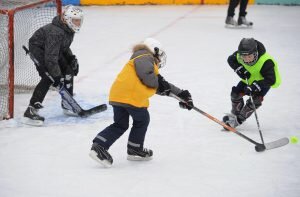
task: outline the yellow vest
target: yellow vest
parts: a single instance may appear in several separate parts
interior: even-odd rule
[[[142,107],[149,107],[149,98],[155,94],[156,92],[156,88],[151,88],[144,85],[138,77],[135,70],[134,61],[136,59],[149,54],[145,54],[136,57],[128,61],[128,62],[124,67],[115,80],[110,90],[109,99],[109,101],[127,104],[137,107],[141,108]],[[154,71],[157,76],[159,74],[158,70],[158,66],[154,63]]]

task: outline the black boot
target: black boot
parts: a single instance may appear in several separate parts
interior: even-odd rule
[[[38,102],[33,105],[29,105],[24,114],[23,121],[21,121],[25,124],[36,126],[42,126],[44,122],[44,117],[43,117],[38,114],[38,110],[44,107],[41,105],[42,104]]]
[[[128,146],[127,149],[127,155],[128,153],[127,159],[133,161],[146,161],[151,160],[153,155],[153,151],[149,149],[145,148],[136,147]]]
[[[253,22],[248,21],[245,17],[246,16],[240,16],[238,19],[238,25],[241,26],[252,27],[253,26]]]
[[[237,26],[237,21],[231,16],[227,16],[225,21],[226,27],[233,27]]]
[[[89,154],[92,159],[93,159],[104,166],[105,167],[111,167],[112,163],[113,163],[113,159],[106,149],[100,145],[94,142],[91,148],[90,154]]]

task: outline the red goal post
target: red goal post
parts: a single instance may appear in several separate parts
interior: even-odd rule
[[[51,22],[54,17],[61,14],[62,5],[60,0],[5,0],[0,2],[0,120],[5,119],[13,118],[14,114],[14,93],[27,92],[32,91],[39,81],[39,77],[34,65],[30,58],[26,56],[24,50],[22,49],[22,45],[28,46],[29,39],[37,29]]]

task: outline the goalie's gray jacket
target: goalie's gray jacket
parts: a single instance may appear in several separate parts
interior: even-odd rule
[[[61,66],[65,65],[61,61],[70,59],[73,54],[72,53],[70,47],[74,37],[74,32],[64,23],[62,21],[59,16],[53,17],[52,23],[46,25],[37,30],[29,40],[29,50],[40,63],[40,65],[46,69],[52,77],[56,77],[61,76]]]

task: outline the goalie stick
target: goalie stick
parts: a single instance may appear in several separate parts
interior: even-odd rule
[[[56,88],[56,89],[59,93],[61,95],[63,102],[67,102],[68,105],[71,106],[72,110],[77,114],[81,117],[87,117],[92,115],[106,110],[107,109],[107,105],[106,104],[102,104],[91,108],[87,110],[81,108],[81,107],[73,97],[62,84],[60,87],[61,88]],[[28,53],[30,57],[34,63],[38,66],[40,66],[39,62],[38,61],[24,45],[23,48],[25,51],[27,56]],[[49,78],[53,83],[54,81],[54,80],[51,75],[47,72],[44,73],[49,77]]]
[[[228,130],[234,133],[243,138],[251,143],[255,145],[255,149],[257,152],[261,152],[265,150],[268,150],[276,148],[281,147],[288,144],[289,143],[289,139],[285,137],[285,138],[278,139],[278,140],[267,143],[262,144],[257,142],[243,134],[238,131],[234,128],[227,125],[223,122],[210,115],[205,112],[194,106],[192,109],[196,111],[210,119],[222,126]],[[178,100],[179,101],[186,103],[185,101],[176,95],[172,93],[170,93],[170,96]]]

